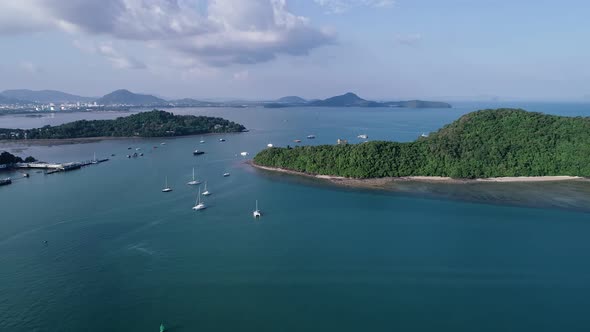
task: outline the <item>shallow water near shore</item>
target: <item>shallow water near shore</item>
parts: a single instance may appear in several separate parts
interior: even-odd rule
[[[207,143],[199,144],[200,136],[169,139],[117,140],[48,146],[2,143],[0,148],[50,161],[90,160],[94,153],[111,161],[62,174],[45,175],[31,172],[31,178],[17,178],[12,185],[0,187],[0,327],[12,331],[155,331],[162,321],[173,331],[361,331],[533,331],[586,331],[590,324],[586,309],[590,304],[590,243],[589,184],[584,182],[533,183],[490,183],[462,185],[405,182],[383,191],[335,186],[324,181],[259,171],[245,164],[239,152],[248,151],[251,157],[270,143],[283,146],[301,138],[304,144],[333,144],[339,137],[354,142],[361,132],[373,139],[413,140],[423,132],[430,132],[468,112],[486,106],[466,104],[451,110],[291,109],[178,109],[177,113],[219,116],[245,124],[251,131],[247,133],[203,136]],[[0,116],[0,126],[38,127],[49,121],[54,124],[71,120],[69,113],[48,119]],[[204,199],[210,208],[201,212],[193,211],[197,188],[186,185],[193,168],[214,194]],[[584,105],[539,105],[534,110],[571,115],[590,115],[590,109]],[[265,215],[259,220],[251,219],[256,199]],[[128,159],[124,156],[139,147],[145,157]],[[161,192],[166,175],[174,191],[167,194]],[[197,147],[207,153],[194,158],[192,152]],[[316,140],[304,139],[309,134],[316,134]],[[106,116],[92,113],[87,118]]]

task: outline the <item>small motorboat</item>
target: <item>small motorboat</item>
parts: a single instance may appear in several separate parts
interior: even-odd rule
[[[227,173],[223,173],[223,177],[229,177],[230,175],[230,173],[226,172]]]
[[[299,139],[295,139],[294,142],[297,143],[301,143],[301,140]]]
[[[221,139],[220,137],[219,142],[225,142],[226,140],[222,138]]]
[[[204,144],[205,142],[205,141],[201,136],[200,144]]]
[[[247,152],[241,152],[240,155],[244,157],[249,155],[249,153]]]
[[[308,135],[307,138],[310,139],[314,139],[317,137],[314,135]]]
[[[193,155],[203,155],[205,152],[201,150],[194,150],[193,153]]]
[[[274,146],[272,145],[274,144],[271,143],[267,144],[268,149],[269,148],[272,148]]]
[[[163,145],[167,145],[166,144],[165,142],[163,142],[159,144]]]

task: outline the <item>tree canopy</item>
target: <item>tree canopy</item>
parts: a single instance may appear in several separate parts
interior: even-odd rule
[[[265,149],[255,156],[254,162],[260,165],[281,168],[308,173],[362,178],[417,176],[441,176],[457,178],[477,178],[515,176],[546,176],[557,175],[590,176],[590,118],[557,116],[528,112],[521,109],[495,109],[469,113],[427,137],[408,143],[374,141],[352,145],[328,145]]]
[[[100,137],[152,137],[179,136],[210,133],[240,132],[246,128],[242,125],[217,117],[182,115],[175,115],[166,111],[153,110],[111,120],[81,120],[56,126],[47,126],[40,128],[23,130],[19,129],[0,129],[0,137],[18,139],[54,139]]]

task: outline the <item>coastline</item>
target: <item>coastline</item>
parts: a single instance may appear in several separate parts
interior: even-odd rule
[[[353,187],[364,188],[383,188],[389,185],[401,182],[413,182],[436,183],[455,184],[490,183],[530,183],[586,180],[586,178],[577,176],[555,176],[515,177],[480,178],[476,179],[459,179],[447,177],[431,176],[386,177],[382,178],[370,178],[364,179],[350,178],[338,176],[322,175],[315,175],[302,172],[279,168],[269,167],[256,164],[253,159],[245,162],[255,168],[268,171],[288,174],[326,180],[336,184]]]
[[[138,141],[143,140],[174,139],[190,137],[196,137],[207,136],[217,134],[224,134],[228,135],[242,133],[240,132],[230,132],[226,133],[211,133],[197,134],[174,136],[148,137],[134,136],[129,137],[125,136],[118,137],[114,136],[84,137],[78,138],[50,139],[22,139],[18,140],[12,139],[6,139],[0,140],[0,146],[12,145],[11,146],[17,145],[30,146],[48,146],[57,145],[76,144],[91,143],[108,140],[136,140]]]

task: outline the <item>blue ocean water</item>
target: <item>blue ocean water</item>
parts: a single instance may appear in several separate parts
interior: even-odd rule
[[[245,164],[239,152],[248,151],[251,157],[269,143],[284,146],[302,138],[304,144],[334,144],[339,137],[354,142],[361,132],[371,139],[412,140],[478,108],[505,106],[464,103],[452,109],[399,110],[350,108],[226,109],[177,109],[175,113],[219,116],[245,124],[250,133],[204,136],[205,144],[199,144],[200,137],[108,140],[81,144],[38,146],[3,144],[0,148],[50,161],[73,161],[115,155],[109,162],[62,174],[45,175],[32,172],[29,179],[16,179],[12,185],[0,187],[0,328],[12,331],[156,331],[162,322],[172,331],[395,331],[587,331],[590,325],[587,309],[590,304],[589,224],[587,184],[494,184],[490,186],[458,186],[414,184],[384,192],[337,187],[321,181],[257,171]],[[35,127],[83,118],[110,118],[128,113],[68,113],[39,118],[0,116],[0,127]],[[511,104],[528,110],[572,116],[590,116],[589,104]],[[193,166],[213,194],[205,199],[208,210],[192,211],[198,189],[185,184],[191,179]],[[145,157],[127,159],[128,147],[140,148]],[[251,217],[257,199],[265,216],[256,221]],[[170,193],[161,193],[165,177],[174,190]],[[202,156],[191,155],[196,147],[207,152]],[[317,135],[315,140],[304,139],[309,134]]]

